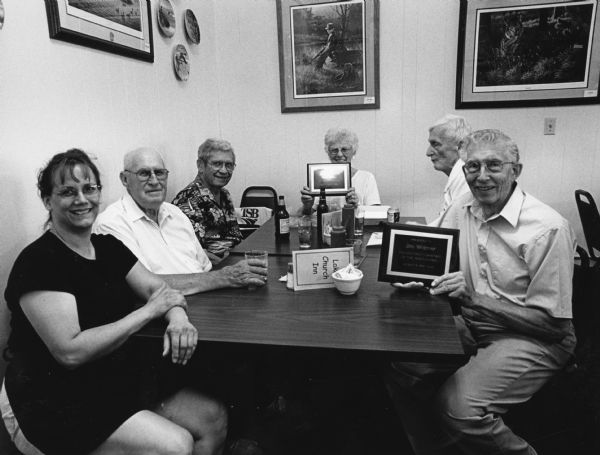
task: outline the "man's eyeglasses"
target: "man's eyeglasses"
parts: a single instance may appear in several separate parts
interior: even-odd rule
[[[159,180],[163,180],[167,179],[169,172],[168,170],[163,168],[153,169],[148,169],[144,168],[139,170],[134,172],[135,171],[126,170],[124,171],[130,173],[135,174],[140,182],[145,182],[149,180],[153,174]]]
[[[502,172],[504,165],[509,164],[517,164],[513,162],[503,162],[499,160],[487,160],[482,162],[476,161],[467,161],[463,167],[465,173],[470,174],[475,174],[480,173],[482,165],[486,168],[488,172],[493,173],[497,173]]]
[[[236,165],[235,163],[224,161],[209,161],[207,164],[213,169],[216,171],[222,169],[223,165],[228,172],[232,172],[235,169]]]
[[[353,151],[353,147],[341,147],[337,148],[328,148],[328,154],[331,155],[337,155],[340,151],[345,157]]]
[[[81,193],[86,197],[90,198],[97,197],[100,193],[102,186],[94,184],[84,184],[81,189]],[[67,186],[55,192],[57,196],[63,199],[73,199],[77,197],[80,190],[74,187]]]

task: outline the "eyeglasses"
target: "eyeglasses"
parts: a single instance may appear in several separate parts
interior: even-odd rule
[[[102,185],[90,184],[86,184],[81,187],[81,192],[85,197],[90,198],[97,197],[102,189]],[[62,199],[73,199],[77,197],[80,190],[74,187],[67,186],[54,193]]]
[[[149,180],[153,174],[159,180],[163,180],[167,179],[169,172],[168,170],[163,168],[153,169],[143,168],[137,171],[124,170],[130,173],[135,174],[140,182],[145,182]]]
[[[513,162],[503,162],[499,160],[480,161],[467,161],[463,167],[465,173],[469,174],[473,174],[480,173],[482,165],[486,168],[488,172],[493,173],[500,173],[503,169],[504,165],[509,164],[517,164]]]
[[[328,154],[331,155],[336,155],[340,152],[345,156],[346,156],[353,151],[353,147],[341,147],[337,148],[328,148]]]
[[[207,163],[212,169],[216,170],[220,170],[225,165],[225,169],[229,172],[231,172],[235,169],[236,165],[236,164],[231,162],[225,161],[210,161]]]

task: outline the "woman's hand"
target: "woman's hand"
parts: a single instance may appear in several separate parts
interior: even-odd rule
[[[449,273],[436,278],[431,284],[430,294],[436,295],[446,293],[451,297],[456,298],[460,298],[466,300],[470,300],[470,292],[466,285],[466,281],[461,270],[457,272]]]
[[[165,283],[163,282],[158,289],[154,291],[146,303],[145,308],[149,310],[153,318],[162,316],[174,307],[181,307],[186,310],[187,306],[187,303],[182,292],[171,288]]]
[[[172,309],[167,313],[166,317],[169,322],[163,338],[163,357],[167,356],[171,351],[171,359],[173,363],[184,365],[190,360],[197,346],[198,334],[197,330],[189,321],[184,310],[176,307]]]
[[[346,203],[351,205],[354,207],[358,207],[359,203],[359,199],[354,187],[351,187],[345,197]]]
[[[304,207],[307,208],[312,208],[312,207],[314,203],[314,197],[310,192],[309,188],[305,185],[301,191],[301,201]]]

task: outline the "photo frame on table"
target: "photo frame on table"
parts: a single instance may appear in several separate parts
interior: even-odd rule
[[[459,230],[400,223],[385,223],[383,229],[383,235],[378,276],[378,281],[407,283],[412,281],[422,282],[427,288],[435,278],[447,273],[457,271],[459,267],[459,255],[458,250]]]
[[[598,0],[569,1],[545,0],[461,0],[460,9],[456,93],[456,109],[594,104],[599,103],[600,65],[600,40]]]
[[[89,0],[45,0],[49,30],[49,34],[51,38],[65,41],[149,62],[154,62],[153,38],[150,0],[135,0],[108,5],[104,2],[97,2]]]
[[[340,195],[345,195],[349,190],[351,186],[351,167],[350,163],[307,163],[307,185],[312,195],[319,195],[321,186],[325,188],[325,192],[327,196]]]
[[[281,113],[355,109],[376,109],[380,108],[379,89],[379,0],[342,0],[335,2],[328,0],[277,0],[277,13],[279,48]]]

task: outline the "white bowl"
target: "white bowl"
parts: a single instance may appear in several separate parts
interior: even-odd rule
[[[335,286],[341,294],[346,295],[352,295],[357,292],[360,286],[363,277],[362,274],[359,277],[351,279],[344,279],[336,278],[335,275],[332,276]]]

